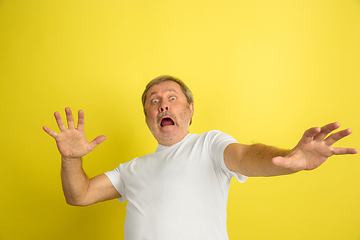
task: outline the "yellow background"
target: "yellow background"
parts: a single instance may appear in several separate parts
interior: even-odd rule
[[[307,128],[337,121],[342,122],[342,128],[352,127],[353,134],[336,145],[360,148],[359,98],[360,84],[360,2],[356,0],[272,0],[192,0],[127,1],[123,0],[53,0],[0,0],[0,165],[0,240],[21,239],[122,239],[126,205],[115,200],[83,208],[67,206],[62,193],[60,179],[60,159],[54,140],[41,129],[43,125],[58,130],[52,112],[59,111],[64,117],[64,108],[68,106],[75,111],[84,109],[88,140],[104,133],[108,139],[85,158],[84,167],[90,177],[112,170],[121,163],[154,151],[157,145],[145,123],[140,98],[146,83],[160,74],[171,74],[184,80],[195,94],[195,115],[190,132],[199,133],[215,129],[229,133],[242,143],[260,142],[285,148],[292,148]],[[333,157],[317,170],[283,177],[265,178],[251,178],[244,185],[232,180],[228,206],[228,230],[230,239],[314,239],[360,239],[360,155]]]

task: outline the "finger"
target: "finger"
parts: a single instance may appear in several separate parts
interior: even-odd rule
[[[59,134],[45,126],[43,128],[44,131],[54,138]]]
[[[102,135],[97,137],[91,142],[90,143],[91,150],[93,150],[93,149],[107,139],[106,138],[104,135]]]
[[[66,127],[59,113],[57,112],[55,112],[54,115],[57,122],[58,128],[59,126],[60,131],[65,131],[66,129]]]
[[[84,131],[84,112],[81,110],[79,110],[78,115],[78,122],[77,129],[83,131]]]
[[[65,110],[67,119],[68,127],[68,129],[75,129],[74,119],[70,108],[67,107]]]
[[[358,149],[350,148],[333,148],[333,153],[336,155],[352,154],[354,154],[358,153]]]
[[[340,127],[340,123],[336,122],[332,123],[326,125],[322,127],[320,133],[317,134],[314,138],[314,140],[318,141],[322,141],[327,135],[336,129]]]
[[[343,130],[332,134],[327,138],[323,141],[328,145],[330,146],[332,145],[341,139],[351,134],[352,132],[352,130],[350,129],[345,129],[347,130]]]
[[[302,139],[300,141],[305,144],[308,143],[310,143],[312,141],[316,134],[317,134],[322,130],[318,127],[314,127],[312,128],[311,128],[305,131],[305,133],[303,135]]]

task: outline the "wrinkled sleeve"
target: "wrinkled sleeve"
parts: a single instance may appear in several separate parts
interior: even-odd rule
[[[124,169],[124,167],[129,163],[123,163],[125,164],[121,164],[116,168],[112,171],[105,172],[105,175],[108,177],[115,188],[115,189],[120,193],[121,197],[117,199],[121,202],[125,202],[127,200],[126,195],[125,186],[124,182],[122,178],[122,172]]]
[[[209,145],[210,153],[210,154],[216,166],[229,178],[233,177],[237,179],[239,182],[243,183],[246,181],[247,177],[241,174],[232,171],[227,168],[225,164],[224,157],[224,153],[225,149],[229,144],[233,143],[237,143],[237,141],[231,135],[218,131],[214,130],[209,132],[209,134],[208,138],[210,146]]]

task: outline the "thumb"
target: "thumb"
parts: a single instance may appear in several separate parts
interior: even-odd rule
[[[290,159],[288,158],[280,157],[276,157],[272,159],[272,163],[276,166],[287,168],[290,168]]]
[[[91,142],[90,143],[91,149],[93,149],[104,141],[106,140],[106,136],[102,135],[97,137]]]

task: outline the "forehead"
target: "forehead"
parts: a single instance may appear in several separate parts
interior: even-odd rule
[[[156,84],[149,88],[149,89],[146,94],[147,98],[151,97],[152,95],[161,94],[168,92],[174,92],[178,94],[183,94],[181,88],[179,84],[173,81],[166,81]]]

